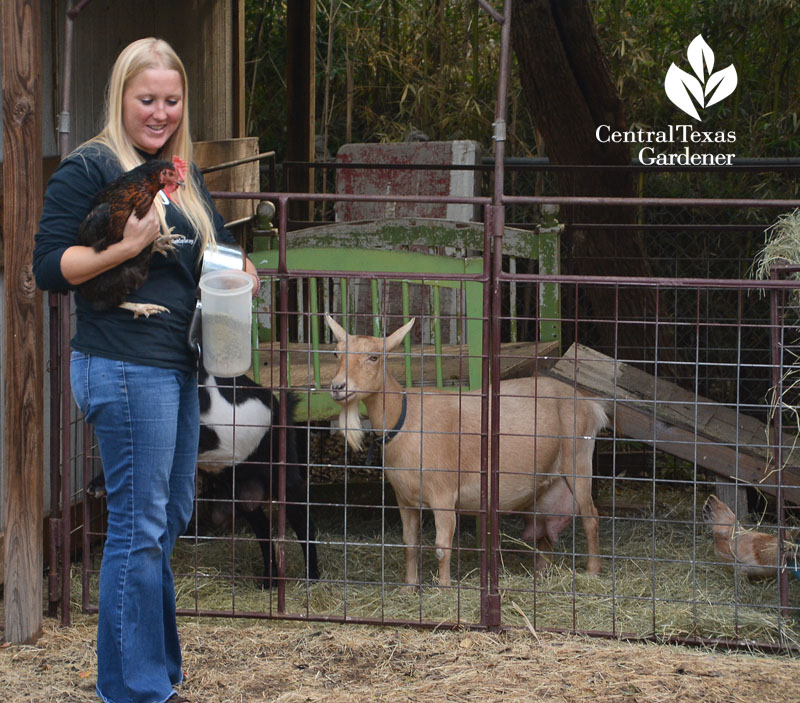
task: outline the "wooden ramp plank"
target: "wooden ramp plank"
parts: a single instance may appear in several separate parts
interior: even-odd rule
[[[772,495],[776,494],[780,477],[786,499],[800,504],[800,457],[794,447],[795,437],[783,435],[784,469],[779,472],[770,469],[773,449],[768,439],[767,427],[757,419],[698,395],[582,345],[573,344],[548,373],[577,386],[596,396],[611,402],[617,434],[654,445],[658,449],[694,463],[740,485],[752,485]]]

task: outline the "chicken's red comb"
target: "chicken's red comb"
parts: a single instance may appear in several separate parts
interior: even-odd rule
[[[172,160],[173,164],[178,175],[180,179],[185,181],[187,176],[188,166],[188,162],[176,155],[173,155]]]

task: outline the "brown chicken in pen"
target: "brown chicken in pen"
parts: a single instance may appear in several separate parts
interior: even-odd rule
[[[778,536],[750,530],[742,528],[731,509],[715,496],[710,495],[703,508],[703,517],[707,524],[711,525],[714,536],[714,550],[718,560],[729,564],[738,571],[752,578],[776,577],[778,573],[779,557]]]

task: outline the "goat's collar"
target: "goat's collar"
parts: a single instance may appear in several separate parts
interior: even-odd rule
[[[401,430],[405,420],[407,411],[407,402],[406,393],[403,391],[402,398],[402,404],[400,416],[392,429],[381,436],[376,437],[374,441],[378,444],[383,446],[394,438],[399,432]]]

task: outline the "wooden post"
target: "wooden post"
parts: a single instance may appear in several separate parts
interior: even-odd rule
[[[3,212],[5,289],[4,340],[5,425],[4,457],[7,480],[7,503],[5,531],[5,637],[8,642],[29,643],[36,641],[41,634],[43,605],[43,296],[36,288],[32,272],[32,251],[42,203],[41,39],[39,0],[4,0],[0,5],[2,64],[4,152],[3,175],[4,208]]]
[[[748,513],[748,507],[747,492],[745,488],[740,487],[735,483],[724,479],[720,476],[716,476],[715,492],[718,498],[730,508],[740,522],[747,522],[746,517]]]
[[[312,161],[314,157],[315,109],[315,66],[316,0],[296,0],[287,4],[287,138],[285,159],[289,161]],[[313,173],[312,169],[295,167],[286,169],[286,191],[291,192],[313,192]],[[292,202],[289,207],[289,219],[302,221],[312,219],[313,202]]]

